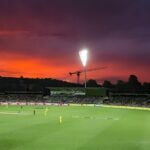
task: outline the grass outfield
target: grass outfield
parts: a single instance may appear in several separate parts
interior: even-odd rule
[[[63,107],[56,107],[54,106],[48,107],[49,111],[45,117],[45,108],[42,106],[24,106],[22,110],[19,106],[9,106],[8,108],[5,106],[0,106],[0,150],[150,150],[150,111],[147,110],[121,109],[101,107],[79,107],[75,106]],[[36,116],[33,115],[33,111],[36,107]],[[60,116],[62,116],[62,122],[60,125],[59,120]]]

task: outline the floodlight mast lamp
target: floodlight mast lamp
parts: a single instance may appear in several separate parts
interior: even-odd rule
[[[84,68],[84,75],[85,89],[87,87],[86,80],[87,80],[86,77],[86,68],[88,57],[88,50],[86,49],[82,49],[84,50],[79,51],[79,55],[83,66]]]

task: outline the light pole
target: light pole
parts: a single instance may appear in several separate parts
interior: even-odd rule
[[[84,50],[79,51],[79,55],[83,66],[84,68],[84,75],[85,89],[87,87],[86,82],[87,78],[86,80],[86,68],[88,57],[88,50],[86,49],[82,49]]]

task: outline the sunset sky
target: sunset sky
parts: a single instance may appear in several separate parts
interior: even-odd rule
[[[0,0],[0,76],[9,76],[40,77],[47,77],[71,81],[75,81],[76,77],[70,77],[68,73],[74,71],[81,70],[82,66],[78,55],[78,51],[83,48],[89,48],[90,57],[87,65],[88,69],[107,66],[107,69],[94,71],[87,74],[88,78],[96,79],[99,83],[106,79],[114,82],[115,81],[121,79],[126,80],[130,74],[136,74],[141,82],[150,81],[150,0]]]

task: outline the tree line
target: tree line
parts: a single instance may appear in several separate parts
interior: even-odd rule
[[[11,91],[9,92],[14,91],[43,91],[44,88],[47,87],[80,87],[81,85],[76,84],[72,83],[69,83],[64,81],[48,78],[25,78],[21,76],[20,78],[10,77],[0,77],[0,92]]]
[[[114,84],[107,80],[105,80],[102,86],[110,89],[115,92],[122,93],[150,93],[150,83],[148,82],[141,83],[138,79],[139,78],[135,75],[130,75],[128,79],[128,81],[124,82],[126,81],[118,80],[116,84]]]
[[[83,85],[79,84],[71,83],[59,80],[48,78],[40,79],[42,78],[26,78],[22,77],[18,78],[10,77],[0,77],[0,92],[11,91],[44,91],[42,90],[46,87],[84,87]],[[118,80],[114,85],[111,81],[105,80],[102,85],[97,84],[96,80],[91,79],[87,81],[87,86],[90,87],[103,87],[107,88],[113,92],[128,93],[150,93],[150,83],[148,82],[141,83],[136,75],[130,75],[128,79],[128,81]]]
[[[128,79],[128,81],[119,80],[114,84],[110,81],[109,80],[105,80],[102,85],[97,84],[96,80],[91,79],[87,81],[87,86],[90,87],[103,87],[107,88],[111,91],[113,92],[124,93],[150,93],[150,83],[148,82],[141,83],[138,79],[139,78],[135,75],[130,75]]]

